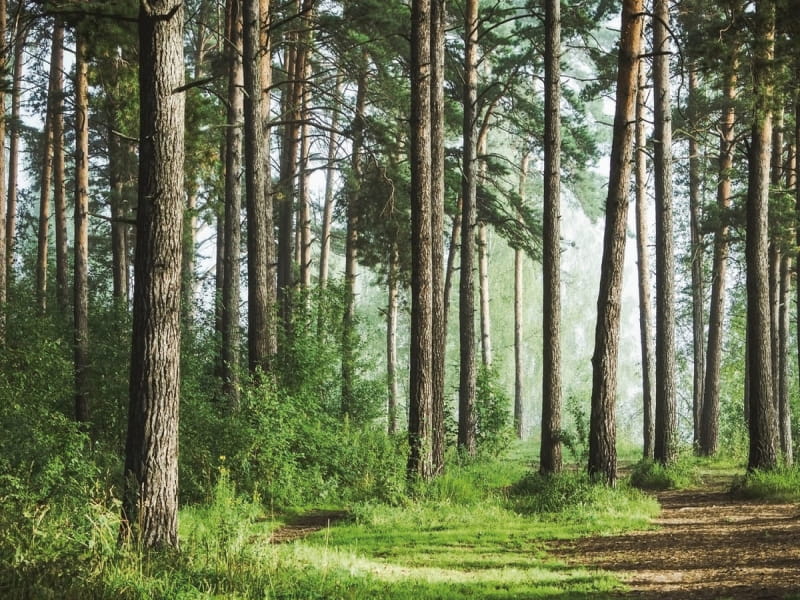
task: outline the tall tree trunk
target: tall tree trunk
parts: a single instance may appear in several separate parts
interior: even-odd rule
[[[130,405],[124,478],[126,489],[123,498],[123,537],[132,530],[143,547],[177,547],[178,471],[178,438],[180,383],[180,266],[184,201],[184,93],[176,92],[184,83],[183,44],[183,4],[178,0],[152,0],[141,5],[139,20],[140,62],[140,157],[130,390]]]
[[[597,321],[593,359],[593,379],[590,422],[588,471],[592,478],[614,486],[616,479],[616,432],[615,409],[622,281],[624,262],[631,154],[634,131],[638,65],[642,38],[643,0],[623,0],[617,82],[617,95],[610,162],[610,169],[600,285],[597,307]]]
[[[787,253],[783,253],[780,268],[780,287],[779,294],[780,300],[779,333],[778,341],[779,349],[777,367],[779,371],[778,398],[777,409],[779,424],[779,433],[781,453],[785,465],[791,467],[793,463],[793,446],[792,441],[791,406],[789,394],[789,351],[790,307],[791,279],[791,258]]]
[[[455,214],[453,215],[450,235],[448,247],[448,254],[445,269],[444,288],[443,292],[444,302],[444,309],[443,316],[445,331],[447,328],[449,314],[452,285],[452,278],[456,263],[456,260],[459,256],[462,220],[462,198],[458,197]]]
[[[524,255],[521,249],[515,247],[514,252],[514,340],[515,374],[514,399],[514,421],[515,431],[518,439],[523,439],[524,435],[523,388],[523,377],[524,367],[522,347],[522,332],[523,310],[522,304],[523,294],[523,263]],[[521,203],[525,203],[525,189],[528,172],[529,155],[526,151],[521,159],[518,191]]]
[[[560,0],[547,0],[545,4],[545,119],[544,138],[543,285],[543,359],[542,424],[540,458],[540,471],[544,474],[558,473],[562,467],[561,446],[561,355],[560,338],[561,334],[560,267],[560,165],[561,140],[560,119],[560,69],[561,47]]]
[[[476,141],[475,130],[477,103],[477,54],[478,32],[478,0],[467,0],[465,6],[465,21],[464,38],[465,42],[464,79],[462,198],[461,254],[459,301],[460,345],[460,370],[458,444],[468,455],[476,452],[476,426],[475,403],[476,389],[474,301],[474,269],[477,183],[476,162]]]
[[[36,278],[36,290],[37,304],[41,314],[46,313],[47,303],[48,244],[49,236],[50,214],[50,196],[53,162],[54,121],[57,101],[56,96],[62,94],[61,75],[63,64],[63,43],[64,31],[63,27],[55,26],[53,32],[48,85],[47,108],[44,127],[44,146],[42,152],[42,162],[40,192],[40,204],[37,255]]]
[[[334,179],[336,171],[335,164],[337,155],[339,111],[335,106],[331,112],[331,119],[328,143],[323,213],[320,244],[319,273],[319,285],[323,289],[327,286],[331,238],[331,231],[334,203]],[[343,79],[342,71],[337,71],[336,99],[340,98],[342,89]]]
[[[128,157],[124,146],[109,126],[108,137],[109,142],[108,155],[108,165],[111,213],[112,279],[112,295],[116,302],[127,309],[128,299],[128,258],[127,225],[124,221],[126,216],[124,196],[123,165],[127,163]]]
[[[397,370],[397,328],[398,306],[398,287],[397,274],[399,257],[396,243],[392,245],[389,252],[387,284],[388,288],[387,317],[387,363],[388,411],[388,433],[392,435],[397,433],[397,407],[398,395]]]
[[[312,231],[311,202],[309,181],[310,139],[308,122],[311,116],[310,99],[310,91],[308,86],[304,86],[302,105],[303,123],[301,127],[300,163],[299,174],[299,221],[298,225],[300,246],[298,260],[300,267],[300,285],[306,290],[310,288],[311,282],[311,268],[312,256],[311,252],[312,240]],[[311,63],[307,59],[305,68],[304,79],[309,82],[312,76]]]
[[[746,235],[746,245],[748,314],[749,420],[750,441],[748,469],[772,469],[777,463],[772,370],[773,371],[770,331],[768,252],[768,212],[772,126],[771,110],[773,98],[771,64],[773,58],[775,29],[775,6],[773,0],[757,0],[753,20],[755,28],[752,71],[754,88],[754,114],[749,162]]]
[[[430,0],[412,0],[411,9],[411,137],[410,141],[411,169],[412,304],[411,309],[409,433],[409,447],[408,473],[410,478],[427,480],[433,475],[432,404],[433,383],[431,374],[432,360],[431,345],[433,333],[432,326],[431,204],[431,185],[430,40]]]
[[[6,225],[7,216],[6,211],[6,181],[5,176],[6,164],[5,151],[0,153],[0,348],[5,347],[7,322],[6,312],[7,296],[7,271],[6,266],[7,248]],[[6,119],[5,103],[6,95],[2,85],[0,87],[0,144],[5,148],[6,129]],[[7,5],[6,0],[0,0],[0,40],[6,40],[7,22]],[[8,53],[7,44],[3,43],[0,46],[0,72],[5,73],[8,61]]]
[[[52,116],[53,132],[53,200],[55,231],[56,274],[56,298],[59,310],[63,314],[67,313],[69,302],[69,294],[68,235],[65,175],[64,118],[64,82],[62,70],[58,71],[57,93],[55,97]],[[61,29],[60,36],[62,40],[60,47],[60,58],[63,62],[63,43],[65,26],[63,18],[56,17],[55,30]]]
[[[669,71],[669,26],[670,20],[668,0],[655,0],[653,24],[653,45],[655,54],[653,70],[654,88],[654,171],[656,250],[656,409],[655,436],[655,460],[664,465],[672,463],[677,455],[677,415],[675,381],[675,301],[674,280],[675,272],[673,246],[672,203],[672,143]]]
[[[88,238],[89,132],[88,61],[87,57],[88,41],[86,33],[79,28],[76,33],[75,128],[75,191],[74,214],[74,279],[73,286],[75,399],[75,416],[78,421],[85,422],[89,420],[89,400],[88,379],[89,357],[88,300]]]
[[[444,469],[445,439],[445,367],[447,334],[446,325],[444,288],[445,284],[444,245],[443,233],[444,223],[445,173],[444,129],[445,109],[444,101],[445,37],[446,0],[431,0],[431,161],[431,190],[432,290],[433,303],[432,308],[433,329],[432,352],[432,387],[433,468],[436,475]]]
[[[639,315],[642,373],[643,413],[643,457],[650,459],[654,458],[655,412],[654,395],[654,358],[653,349],[651,289],[649,263],[647,214],[647,154],[645,124],[646,101],[644,92],[646,80],[645,73],[645,63],[640,61],[638,68],[638,83],[636,107],[635,198],[637,253],[637,275],[639,298]]]
[[[240,293],[241,213],[242,178],[242,148],[244,109],[242,45],[242,0],[226,0],[226,60],[228,68],[228,92],[226,133],[224,254],[222,304],[222,338],[221,357],[223,393],[232,408],[237,408],[239,403]]]
[[[714,247],[712,267],[712,286],[709,313],[708,340],[704,389],[703,408],[700,436],[700,454],[710,456],[716,453],[718,446],[720,402],[720,373],[722,353],[723,325],[725,310],[725,293],[727,281],[727,262],[729,250],[727,218],[722,218],[714,234]],[[732,48],[731,61],[725,73],[723,93],[725,104],[720,122],[720,136],[717,191],[716,198],[718,209],[723,216],[729,211],[731,200],[731,176],[735,147],[735,107],[738,58],[738,47]]]
[[[774,425],[775,431],[779,433],[779,420],[780,390],[780,351],[781,273],[783,234],[784,225],[781,221],[780,216],[771,216],[768,223],[769,231],[769,248],[768,252],[769,272],[769,293],[772,364],[774,415],[776,421]],[[783,168],[782,160],[783,150],[783,111],[778,108],[773,110],[773,118],[770,184],[776,188],[781,185]]]
[[[357,88],[355,112],[352,125],[353,137],[350,171],[351,171],[348,186],[347,225],[345,251],[345,292],[342,331],[342,415],[348,415],[353,411],[356,352],[357,338],[355,328],[356,287],[358,270],[357,253],[359,230],[361,162],[361,155],[363,143],[367,82],[367,56],[363,55]]]
[[[478,220],[477,225],[477,241],[479,285],[481,353],[482,365],[486,368],[490,368],[493,362],[493,354],[491,336],[491,323],[489,277],[488,246],[488,234],[486,222]],[[478,155],[485,154],[479,150]]]
[[[268,156],[264,154],[265,123],[263,90],[266,82],[262,81],[262,53],[270,51],[262,42],[261,29],[268,20],[270,15],[261,13],[262,8],[269,8],[258,0],[244,0],[243,58],[244,66],[244,144],[247,224],[248,338],[249,369],[251,373],[269,372],[274,353],[274,335],[275,293],[272,288],[271,265],[273,261],[272,239],[273,221],[272,201],[267,189],[267,172]]]
[[[7,202],[6,237],[6,277],[7,283],[13,281],[13,269],[16,235],[19,162],[20,127],[22,75],[24,63],[24,52],[28,31],[27,26],[23,21],[23,10],[19,6],[16,11],[16,20],[13,35],[13,49],[14,57],[11,94],[11,117],[9,131],[9,138]]]
[[[700,163],[700,149],[696,133],[696,108],[692,107],[692,130],[689,136],[689,191],[690,213],[690,240],[692,307],[693,367],[693,397],[692,404],[693,426],[693,448],[699,448],[702,413],[703,389],[705,378],[705,365],[704,342],[705,331],[704,314],[704,286],[703,275],[704,253],[701,229],[701,205],[702,201]],[[689,93],[694,104],[698,90],[697,74],[693,67],[689,70]]]

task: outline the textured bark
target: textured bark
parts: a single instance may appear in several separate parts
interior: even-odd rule
[[[242,165],[242,147],[244,110],[242,44],[242,0],[226,0],[226,41],[225,53],[228,70],[228,86],[225,164],[225,200],[224,251],[222,305],[222,336],[221,359],[223,392],[231,406],[235,408],[239,405],[240,287]]]
[[[397,432],[397,408],[398,394],[397,369],[397,328],[398,306],[398,287],[397,274],[399,257],[397,247],[394,244],[389,253],[387,283],[388,291],[387,314],[387,333],[386,337],[387,349],[387,354],[388,432],[391,436]]]
[[[703,390],[705,378],[705,354],[704,339],[705,335],[704,308],[704,285],[703,274],[704,252],[701,229],[701,196],[700,149],[694,130],[689,134],[689,180],[691,281],[692,301],[693,376],[692,414],[693,418],[693,446],[696,450],[699,446],[702,415]],[[689,95],[696,96],[698,89],[697,76],[693,67],[689,73]],[[695,110],[692,110],[692,127],[695,127]]]
[[[89,420],[89,401],[88,378],[89,356],[88,297],[88,250],[89,126],[88,69],[87,52],[88,44],[87,33],[79,29],[76,33],[75,82],[75,179],[74,224],[73,302],[74,358],[75,390],[75,418],[82,423]]]
[[[342,328],[342,415],[348,415],[353,408],[354,394],[353,387],[355,375],[356,351],[357,340],[355,326],[356,288],[358,269],[357,250],[359,231],[361,159],[364,131],[364,113],[366,106],[367,77],[366,56],[362,56],[361,70],[358,80],[354,118],[351,127],[353,134],[352,150],[350,168],[350,180],[348,186],[347,223],[345,249],[345,292]]]
[[[23,21],[22,9],[17,9],[15,25],[13,33],[13,52],[14,56],[12,77],[11,98],[11,116],[9,130],[8,176],[7,195],[6,242],[6,277],[7,283],[13,281],[13,268],[16,236],[18,181],[19,172],[20,118],[23,68],[24,64],[24,52],[28,31],[27,26]]]
[[[6,252],[7,247],[6,230],[6,200],[6,181],[4,176],[6,165],[5,151],[0,153],[0,347],[5,347],[7,320],[6,316],[7,288]],[[6,95],[2,85],[0,88],[0,132],[0,141],[4,147],[6,135],[6,124],[5,105]],[[0,40],[6,40],[7,20],[7,5],[6,0],[0,0]],[[0,44],[0,72],[5,72],[8,60],[6,44]]]
[[[411,134],[410,147],[411,163],[412,291],[410,357],[409,451],[408,472],[410,478],[429,479],[433,474],[432,391],[433,393],[431,344],[433,335],[432,326],[431,206],[430,81],[430,0],[412,0],[411,9]]]
[[[47,109],[44,127],[44,141],[42,153],[42,166],[40,180],[39,217],[36,271],[36,297],[38,309],[42,315],[46,312],[47,304],[48,245],[50,220],[50,198],[53,162],[54,119],[57,100],[56,96],[62,93],[63,45],[64,31],[63,26],[55,26],[53,31],[48,82]]]
[[[459,290],[460,358],[458,446],[469,455],[476,452],[476,426],[475,403],[476,390],[474,288],[474,269],[477,183],[476,162],[476,142],[475,129],[477,101],[478,0],[467,0],[465,7],[464,111],[463,118],[462,212],[460,285]]]
[[[623,0],[619,56],[618,60],[617,93],[610,163],[610,168],[600,286],[598,297],[594,355],[592,359],[593,379],[590,423],[588,471],[592,478],[614,486],[616,479],[616,434],[615,409],[622,281],[626,235],[626,225],[632,144],[634,130],[638,64],[641,45],[643,0]]]
[[[560,0],[547,0],[545,4],[545,84],[544,173],[543,250],[543,372],[542,395],[542,425],[540,455],[540,471],[544,474],[558,473],[562,468],[561,445],[561,364],[560,235],[560,163],[561,141],[560,118],[560,67],[561,47]]]
[[[773,414],[776,421],[774,425],[775,431],[779,431],[779,416],[781,376],[780,364],[781,328],[780,318],[781,306],[781,268],[783,253],[783,233],[784,225],[780,220],[780,216],[776,217],[770,216],[768,220],[769,234],[769,248],[768,252],[769,280],[770,329],[772,360],[773,400],[775,408]],[[771,185],[777,188],[782,184],[783,162],[783,110],[778,107],[773,112],[772,147],[771,149],[770,180]]]
[[[524,365],[522,347],[522,332],[523,310],[522,302],[523,296],[523,265],[524,253],[518,248],[514,248],[514,361],[515,367],[514,404],[514,421],[515,431],[518,439],[524,439],[524,424],[523,379]],[[529,154],[525,153],[521,159],[518,192],[522,203],[525,203],[525,188],[528,172]]]
[[[653,67],[654,91],[654,130],[653,134],[654,160],[653,169],[654,175],[656,263],[656,406],[654,459],[664,465],[672,463],[677,456],[677,413],[675,379],[675,296],[674,284],[675,270],[673,245],[672,204],[672,140],[669,71],[670,33],[668,29],[670,20],[668,0],[655,0],[653,24],[653,46],[656,54]]]
[[[262,7],[258,0],[244,0],[243,60],[244,64],[244,139],[247,228],[248,330],[249,369],[251,373],[269,372],[274,353],[275,309],[276,298],[272,283],[273,245],[272,241],[273,217],[271,196],[267,192],[267,156],[262,142],[265,136],[263,107],[261,53],[269,51],[262,45],[261,24],[268,21],[269,15],[261,13]]]
[[[180,264],[183,226],[184,94],[174,92],[184,83],[183,44],[183,9],[180,0],[152,0],[141,5],[139,20],[140,60],[140,154],[132,344],[129,419],[126,449],[122,536],[127,539],[131,533],[145,547],[177,547],[178,469],[178,441],[180,378]]]
[[[777,465],[776,440],[772,372],[773,368],[770,332],[769,282],[768,265],[768,212],[772,126],[772,99],[771,62],[773,57],[775,28],[775,5],[771,0],[758,0],[753,21],[755,29],[752,65],[754,101],[754,113],[749,161],[746,234],[748,331],[749,403],[749,423],[750,439],[748,469],[771,469]]]
[[[310,105],[311,96],[309,86],[304,86],[302,104],[303,123],[301,129],[300,161],[299,176],[299,204],[298,217],[299,247],[298,260],[300,268],[300,284],[304,289],[309,289],[311,284],[311,264],[312,230],[311,201],[309,185],[309,173],[310,147],[311,141],[308,122],[312,116]],[[312,76],[311,63],[307,60],[305,64],[304,80],[310,81]]]
[[[58,90],[53,107],[52,121],[53,129],[53,201],[55,232],[56,273],[56,298],[58,307],[62,314],[66,314],[69,303],[69,294],[68,235],[65,176],[64,117],[64,86],[63,73],[59,70],[59,76]],[[63,54],[63,31],[65,27],[63,20],[57,17],[55,24],[55,30],[62,29],[62,52]]]
[[[729,250],[729,230],[724,219],[718,225],[714,234],[714,246],[712,268],[712,285],[709,311],[708,342],[706,357],[706,365],[699,449],[702,455],[710,456],[716,453],[718,448],[720,401],[720,372],[722,356],[723,323],[725,311],[725,302],[727,278],[727,265]],[[725,76],[723,93],[725,100],[725,106],[720,122],[720,140],[716,200],[720,213],[724,214],[729,210],[731,202],[731,179],[730,175],[733,162],[736,138],[735,133],[735,107],[738,55],[738,48],[733,48],[730,67]]]
[[[445,367],[447,334],[446,327],[444,287],[445,287],[444,242],[443,234],[444,220],[445,174],[444,129],[445,107],[444,103],[445,35],[446,0],[431,0],[431,7],[431,161],[431,228],[432,292],[433,302],[432,309],[433,329],[432,352],[432,386],[433,469],[438,474],[444,469],[445,439]]]
[[[331,118],[328,142],[323,214],[321,230],[319,268],[319,285],[323,289],[327,286],[329,267],[332,217],[334,208],[335,164],[337,153],[338,138],[337,131],[339,119],[339,110],[335,107],[331,112]],[[336,96],[337,102],[341,95],[343,76],[341,70],[337,73]]]
[[[645,64],[640,61],[638,69],[638,84],[636,109],[635,198],[637,253],[637,275],[639,298],[639,316],[642,374],[643,416],[643,456],[651,460],[654,456],[655,413],[654,396],[654,357],[653,348],[651,288],[649,262],[647,214],[647,153],[645,123]]]

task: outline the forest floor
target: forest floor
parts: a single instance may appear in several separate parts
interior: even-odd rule
[[[601,569],[619,576],[631,590],[621,597],[640,599],[698,600],[731,598],[739,600],[800,598],[800,507],[792,504],[771,504],[734,498],[730,492],[730,479],[718,477],[705,481],[699,489],[672,490],[656,493],[663,512],[655,519],[658,529],[604,537],[589,537],[556,543],[550,546],[551,555],[570,564]]]

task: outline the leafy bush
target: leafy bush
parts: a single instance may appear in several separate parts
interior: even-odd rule
[[[479,369],[476,384],[476,398],[475,402],[476,422],[476,444],[479,452],[485,455],[498,456],[508,449],[514,437],[512,426],[510,409],[511,401],[500,384],[497,374],[494,370],[481,366]]]
[[[633,467],[630,479],[633,486],[641,489],[656,490],[662,490],[688,487],[698,482],[698,476],[696,466],[692,458],[682,454],[675,463],[665,466],[650,459],[643,459]]]

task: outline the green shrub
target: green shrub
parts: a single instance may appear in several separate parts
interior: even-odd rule
[[[757,470],[748,472],[743,476],[735,478],[731,487],[731,491],[734,495],[742,498],[757,499],[775,502],[800,502],[800,469],[796,468],[781,468],[769,471]]]
[[[696,483],[698,479],[697,469],[694,460],[686,455],[681,455],[675,463],[665,466],[649,459],[643,459],[633,466],[630,478],[631,485],[640,489],[657,490],[662,490],[688,487]]]

